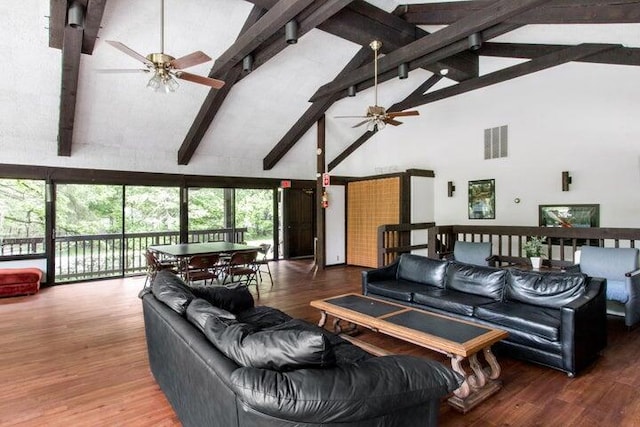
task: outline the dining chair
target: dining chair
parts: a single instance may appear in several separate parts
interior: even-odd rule
[[[207,255],[199,255],[191,256],[188,260],[185,269],[185,276],[187,283],[191,283],[203,281],[206,286],[208,280],[212,285],[214,280],[218,279],[221,271],[221,264],[219,263],[220,257],[218,254],[209,254]]]
[[[262,281],[262,273],[264,272],[268,274],[271,282],[271,286],[273,286],[273,280],[272,275],[270,269],[269,261],[267,258],[268,253],[272,244],[264,243],[259,245],[258,253],[262,256],[256,260],[255,264],[256,264],[258,276],[260,281]],[[266,270],[263,268],[266,267]]]
[[[158,272],[162,270],[169,270],[173,272],[173,273],[177,273],[177,269],[174,260],[170,260],[162,261],[156,256],[155,252],[148,250],[145,253],[145,257],[147,265],[147,276],[145,280],[144,288],[146,288],[153,280]]]
[[[257,250],[233,252],[230,258],[224,268],[225,278],[224,276],[223,285],[227,283],[236,282],[237,277],[239,277],[238,282],[249,286],[253,280],[256,286],[257,297],[259,298],[259,289],[257,277],[257,270],[256,261],[258,252]]]

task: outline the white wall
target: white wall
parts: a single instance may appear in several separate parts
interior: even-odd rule
[[[326,189],[329,196],[329,207],[325,209],[325,224],[326,234],[325,243],[326,265],[344,264],[346,261],[346,255],[345,251],[346,245],[346,186],[332,185]]]
[[[435,221],[440,224],[465,224],[538,225],[538,204],[570,203],[600,203],[600,226],[611,227],[640,227],[640,102],[640,67],[571,63],[565,65],[420,107],[420,117],[406,119],[402,127],[384,129],[340,165],[362,175],[375,174],[376,165],[391,164],[400,169],[415,168],[435,170],[434,191]],[[488,178],[496,179],[496,220],[469,220],[467,213],[467,181]],[[484,161],[484,128],[509,125],[509,157]],[[561,171],[569,171],[574,179],[569,192],[561,192]],[[453,181],[457,189],[453,198],[447,198],[447,181]],[[518,205],[513,202],[516,197],[522,200]],[[346,170],[338,169],[337,174],[345,174]]]
[[[434,178],[415,176],[411,176],[411,223],[429,222],[433,222],[435,217],[434,202]],[[427,234],[425,230],[418,230],[411,233],[411,245],[427,244]],[[427,255],[427,249],[419,249],[411,252],[420,255]]]

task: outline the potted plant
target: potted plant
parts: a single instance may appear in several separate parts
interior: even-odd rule
[[[526,242],[523,245],[523,249],[525,252],[526,256],[530,258],[531,264],[533,269],[539,269],[541,265],[542,254],[543,248],[543,241],[546,237],[533,236],[528,238]]]

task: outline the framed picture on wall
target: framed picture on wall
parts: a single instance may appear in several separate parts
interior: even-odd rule
[[[539,225],[542,227],[561,227],[565,228],[582,227],[599,227],[599,204],[573,204],[571,205],[539,205]]]
[[[468,194],[468,213],[469,219],[495,219],[495,179],[486,179],[484,180],[469,181]]]

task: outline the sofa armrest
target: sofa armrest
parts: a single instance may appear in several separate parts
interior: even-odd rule
[[[600,278],[587,278],[587,287],[584,295],[561,308],[561,336],[565,369],[569,374],[574,375],[581,369],[586,366],[606,347],[607,339],[606,316],[606,279]]]
[[[397,279],[397,273],[399,262],[399,258],[392,263],[388,265],[383,267],[362,272],[362,291],[363,295],[367,295],[367,284],[370,282],[386,280],[393,280]]]
[[[297,422],[312,420],[317,424],[365,421],[379,416],[423,404],[435,399],[439,400],[462,385],[462,377],[440,363],[412,356],[396,355],[371,358],[357,364],[325,369],[303,369],[287,372],[282,372],[247,367],[236,370],[231,376],[231,381],[239,399],[255,410],[268,415]]]
[[[633,271],[625,273],[625,276],[628,277],[633,277],[640,276],[640,269],[638,269]]]

